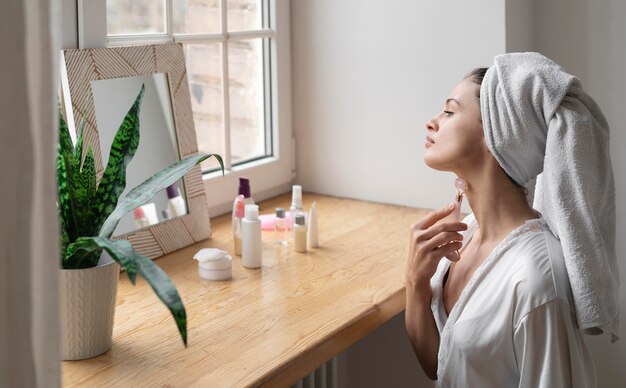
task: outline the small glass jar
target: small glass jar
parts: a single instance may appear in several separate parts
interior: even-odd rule
[[[289,219],[285,215],[285,208],[276,208],[274,223],[274,227],[275,239],[276,244],[282,246],[286,246],[290,243],[288,241],[290,225]]]

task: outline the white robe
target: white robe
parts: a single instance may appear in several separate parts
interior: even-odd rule
[[[596,376],[592,359],[575,320],[573,301],[560,243],[548,228],[543,218],[530,220],[510,233],[490,254],[476,270],[462,292],[448,318],[443,301],[443,279],[451,263],[447,258],[442,258],[431,281],[432,295],[431,307],[440,336],[437,377],[437,387],[551,387],[596,387]],[[469,225],[464,234],[463,246],[468,243],[478,226],[475,217],[471,214],[462,221]]]

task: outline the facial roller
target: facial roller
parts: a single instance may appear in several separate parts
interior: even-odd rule
[[[458,191],[455,200],[455,206],[454,210],[452,214],[453,221],[460,221],[460,217],[461,205],[463,200],[464,192],[468,190],[468,185],[466,181],[461,178],[456,178],[454,184]]]

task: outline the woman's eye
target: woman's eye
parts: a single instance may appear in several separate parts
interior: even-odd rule
[[[446,117],[450,117],[453,113],[454,112],[444,110],[443,113],[444,113]]]

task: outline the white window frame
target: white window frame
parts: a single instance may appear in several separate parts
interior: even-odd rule
[[[219,172],[203,174],[203,178],[209,207],[212,217],[231,211],[232,203],[237,191],[239,177],[244,176],[250,178],[253,198],[258,201],[289,191],[295,177],[295,143],[292,126],[291,105],[290,21],[290,2],[286,0],[269,0],[269,14],[262,16],[269,19],[269,28],[255,31],[227,32],[227,15],[226,0],[221,0],[222,28],[220,33],[203,35],[202,40],[193,35],[173,35],[173,27],[170,22],[166,23],[166,34],[133,35],[132,40],[122,37],[107,38],[106,1],[96,0],[78,0],[78,38],[79,48],[91,48],[123,45],[128,44],[151,44],[169,42],[224,42],[228,40],[255,38],[269,38],[270,54],[264,67],[266,72],[271,71],[270,77],[271,87],[264,92],[269,96],[264,100],[270,103],[271,111],[266,109],[266,125],[271,125],[272,156],[235,166],[226,165],[225,177]],[[225,127],[228,131],[230,117],[227,78],[226,72],[223,78],[223,113]],[[228,61],[228,44],[222,44],[222,60]],[[166,13],[172,14],[172,0],[166,0]],[[226,136],[225,152],[230,153],[230,136]],[[272,118],[271,123],[268,119],[268,114]],[[170,16],[165,19],[171,21]]]

